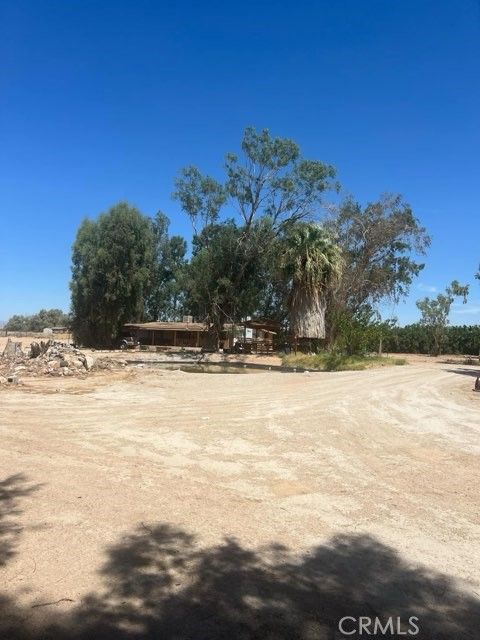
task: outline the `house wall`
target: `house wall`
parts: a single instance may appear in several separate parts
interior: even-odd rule
[[[140,344],[146,345],[165,346],[190,347],[205,346],[207,336],[206,332],[188,331],[158,330],[142,330],[140,329],[135,332],[135,337],[139,340]]]

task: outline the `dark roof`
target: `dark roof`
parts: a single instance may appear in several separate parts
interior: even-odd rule
[[[268,333],[275,334],[279,331],[281,327],[280,323],[273,320],[265,319],[250,319],[252,320],[240,321],[234,324],[232,323],[224,323],[224,330],[230,330],[234,327],[241,328],[243,327],[261,330]]]
[[[195,332],[203,332],[208,330],[208,327],[203,323],[191,322],[193,323],[177,322],[149,322],[145,323],[129,323],[124,325],[124,329],[130,330],[135,329],[145,331],[172,331]]]
[[[266,331],[272,333],[277,333],[280,328],[280,323],[270,320],[257,319],[253,319],[244,322],[243,324],[248,328],[253,328]]]

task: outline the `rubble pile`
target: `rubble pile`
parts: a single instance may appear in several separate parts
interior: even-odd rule
[[[32,342],[28,351],[23,351],[20,342],[15,342],[9,339],[3,353],[0,357],[0,384],[17,383],[21,377],[34,377],[46,375],[53,376],[69,376],[84,377],[92,370],[110,370],[125,367],[125,361],[117,361],[110,358],[96,358],[91,354],[85,353],[71,344],[51,340],[39,342]]]
[[[0,382],[17,382],[21,376],[38,376],[42,375],[61,376],[82,376],[92,369],[95,363],[93,356],[83,353],[72,345],[67,343],[52,341],[33,342],[26,354],[22,349],[20,343],[15,343],[9,340],[0,359],[0,376],[6,380],[1,379]]]

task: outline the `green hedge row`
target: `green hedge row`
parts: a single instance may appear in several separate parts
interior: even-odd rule
[[[433,341],[430,329],[419,324],[413,324],[403,327],[395,327],[383,330],[383,351],[393,353],[431,353],[433,349]],[[448,354],[480,355],[480,325],[449,326],[445,330],[445,338],[441,352]]]

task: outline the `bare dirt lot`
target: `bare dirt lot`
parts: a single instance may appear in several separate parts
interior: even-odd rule
[[[336,629],[342,616],[401,617],[402,624],[417,615],[421,638],[477,638],[480,627],[480,395],[472,392],[476,368],[424,360],[406,366],[356,372],[299,374],[266,372],[219,375],[143,369],[93,374],[86,379],[30,379],[21,387],[0,389],[0,637],[10,638],[116,638],[193,638],[331,639],[344,637]]]

